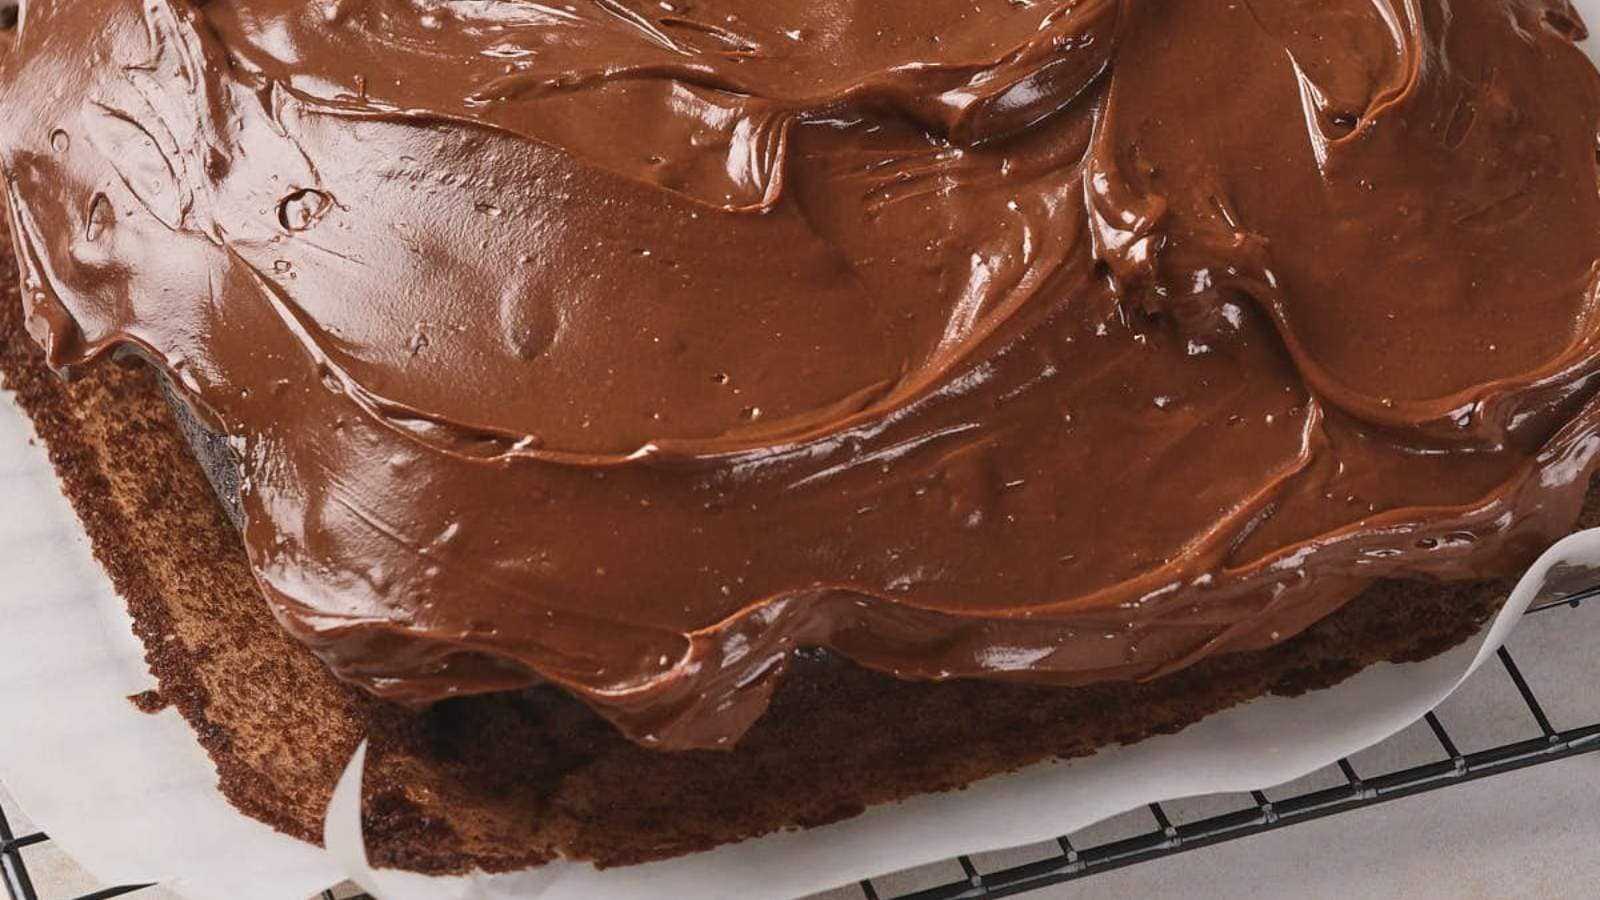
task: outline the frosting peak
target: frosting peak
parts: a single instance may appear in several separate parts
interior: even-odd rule
[[[237,454],[249,558],[281,622],[345,677],[407,702],[558,681],[642,742],[673,748],[727,745],[759,715],[793,648],[821,644],[901,678],[993,677],[1066,684],[1161,675],[1208,655],[1288,638],[1380,577],[1476,578],[1512,571],[1571,524],[1595,457],[1597,428],[1600,75],[1572,44],[1583,26],[1558,0],[1075,0],[839,0],[794,4],[733,0],[498,0],[30,0],[0,83],[1,153],[33,332],[63,369],[130,346],[160,365]]]

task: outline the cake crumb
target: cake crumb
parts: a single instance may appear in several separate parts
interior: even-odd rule
[[[169,704],[167,700],[159,690],[152,689],[130,695],[126,698],[139,710],[147,714],[155,714],[165,709]]]

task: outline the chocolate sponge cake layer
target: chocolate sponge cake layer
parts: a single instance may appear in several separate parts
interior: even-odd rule
[[[372,738],[364,820],[374,863],[437,873],[512,870],[563,856],[615,866],[663,858],[777,830],[839,821],[877,803],[960,786],[997,773],[1176,730],[1214,711],[1269,693],[1293,694],[1335,683],[1374,662],[1413,660],[1440,652],[1472,635],[1506,596],[1506,582],[1454,585],[1385,581],[1290,641],[1264,650],[1215,657],[1177,675],[1145,683],[1056,689],[970,681],[913,684],[861,669],[829,653],[798,652],[767,716],[731,751],[658,752],[638,747],[577,701],[550,687],[444,702],[421,714],[379,701],[342,683],[275,624],[247,566],[237,533],[211,490],[151,370],[139,363],[102,366],[69,383],[50,372],[21,325],[9,252],[0,271],[0,372],[18,404],[30,415],[106,570],[129,606],[163,700],[185,715],[217,766],[220,788],[241,811],[303,840],[318,841],[326,800],[360,738]]]

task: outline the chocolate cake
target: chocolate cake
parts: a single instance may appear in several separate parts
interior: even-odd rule
[[[167,701],[191,720],[241,810],[312,841],[332,782],[359,738],[374,740],[365,818],[374,861],[434,872],[513,869],[565,856],[613,866],[679,854],[1179,728],[1240,700],[1326,686],[1376,661],[1424,658],[1473,634],[1524,565],[1577,521],[1600,443],[1598,74],[1571,42],[1584,32],[1570,5],[1539,0],[918,2],[455,3],[426,0],[31,0],[0,74],[0,147],[22,294],[0,306],[6,382],[35,421],[102,560],[131,608]],[[194,448],[225,487],[214,497]]]

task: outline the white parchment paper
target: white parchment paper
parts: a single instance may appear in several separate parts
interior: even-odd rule
[[[367,868],[359,832],[360,752],[352,762],[328,811],[326,851],[287,838],[233,810],[217,789],[214,769],[182,718],[171,708],[153,716],[139,712],[124,698],[154,685],[122,602],[89,552],[88,543],[27,423],[8,400],[0,403],[0,711],[0,777],[28,814],[89,871],[109,883],[160,882],[174,894],[196,900],[299,900],[348,877],[385,900],[536,898],[543,900],[639,900],[669,897],[788,900],[857,880],[952,857],[1044,841],[1144,804],[1198,794],[1252,790],[1290,781],[1370,746],[1408,726],[1446,697],[1502,644],[1530,602],[1548,589],[1552,573],[1572,567],[1600,572],[1600,529],[1572,535],[1551,548],[1523,577],[1502,613],[1472,642],[1422,664],[1376,666],[1332,689],[1295,699],[1266,698],[1226,711],[1183,731],[1065,764],[1046,765],[980,783],[963,792],[922,797],[831,826],[770,837],[667,862],[602,871],[580,864],[557,864],[521,874],[441,879]],[[1577,0],[1586,20],[1600,25],[1600,0]]]

